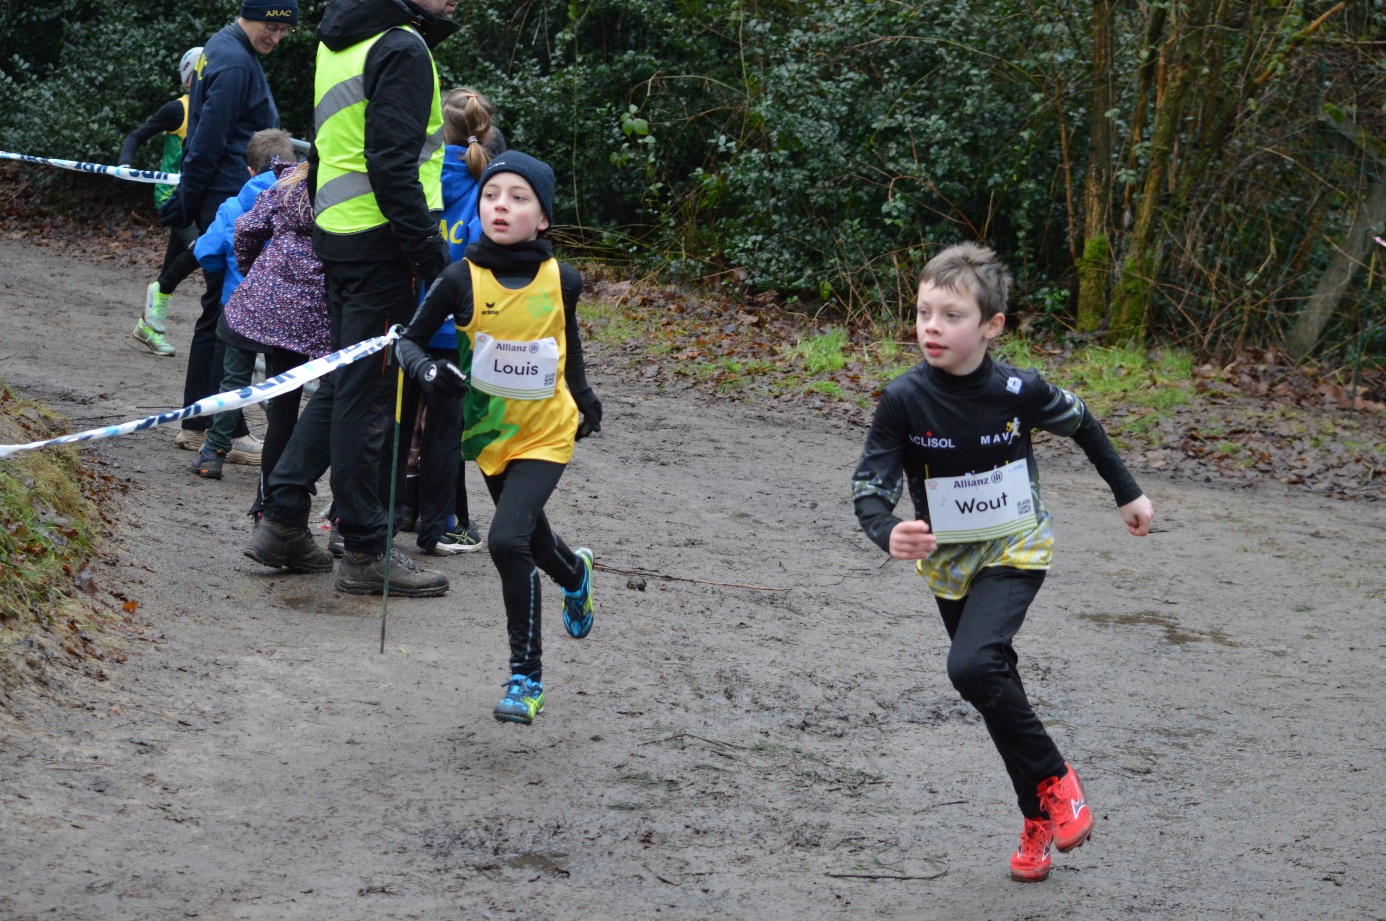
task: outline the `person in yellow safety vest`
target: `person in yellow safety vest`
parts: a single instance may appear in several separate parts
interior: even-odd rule
[[[191,249],[198,235],[194,227],[170,230],[166,252],[158,279],[147,286],[143,313],[134,330],[133,336],[158,356],[172,357],[177,350],[165,339],[168,303],[178,284],[199,267]],[[188,91],[195,73],[195,65],[205,49],[199,45],[184,53],[179,64],[179,73],[184,95],[163,105],[142,125],[125,138],[116,162],[124,167],[131,164],[139,147],[152,137],[164,133],[164,142],[159,171],[176,174],[180,168],[188,114]],[[155,206],[160,208],[172,194],[174,185],[160,183],[153,186]]]
[[[438,230],[442,207],[441,171],[444,141],[438,78],[431,49],[459,28],[450,20],[458,0],[330,0],[321,20],[315,78],[314,212],[314,248],[323,262],[328,304],[334,319],[334,349],[382,335],[393,325],[408,323],[418,306],[420,294],[448,265],[447,244]],[[382,593],[387,552],[390,556],[390,594],[398,596],[438,596],[449,590],[446,575],[424,569],[392,549],[393,527],[385,511],[390,479],[385,447],[394,408],[397,367],[378,358],[343,366],[324,380],[300,419],[265,489],[264,515],[244,554],[263,565],[295,572],[326,572],[333,568],[333,556],[315,543],[307,527],[315,481],[329,468],[338,525],[345,551],[336,582],[337,590],[354,594]]]

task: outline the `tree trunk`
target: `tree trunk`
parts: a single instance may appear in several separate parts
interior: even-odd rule
[[[1152,9],[1147,22],[1142,49],[1143,58],[1139,74],[1135,104],[1132,111],[1129,144],[1126,155],[1126,167],[1128,174],[1134,175],[1139,161],[1139,146],[1143,140],[1151,94],[1154,90],[1158,67],[1159,50],[1168,15],[1166,7],[1162,4]],[[1124,188],[1121,221],[1122,229],[1127,228],[1131,222],[1134,181],[1127,181]]]
[[[1091,146],[1084,191],[1084,238],[1083,249],[1077,265],[1079,280],[1077,327],[1080,332],[1096,332],[1106,317],[1108,305],[1108,288],[1111,270],[1111,247],[1108,229],[1109,225],[1111,193],[1111,162],[1113,151],[1113,127],[1108,113],[1114,108],[1113,67],[1113,17],[1115,0],[1093,0],[1093,76]]]
[[[1113,342],[1137,342],[1144,338],[1160,249],[1155,244],[1156,223],[1161,200],[1195,67],[1195,59],[1202,46],[1204,30],[1213,0],[1190,0],[1181,32],[1177,39],[1168,84],[1157,105],[1151,141],[1150,160],[1145,178],[1143,195],[1138,207],[1113,305],[1113,318],[1108,337]]]
[[[1324,121],[1353,155],[1362,157],[1375,177],[1367,200],[1356,212],[1348,232],[1338,247],[1333,261],[1321,276],[1284,341],[1286,350],[1294,360],[1301,361],[1309,354],[1336,313],[1340,302],[1352,283],[1358,270],[1370,256],[1374,235],[1382,233],[1386,225],[1386,161],[1379,153],[1381,144],[1331,109]]]

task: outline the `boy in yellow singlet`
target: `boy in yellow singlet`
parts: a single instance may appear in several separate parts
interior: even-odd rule
[[[462,456],[476,462],[497,505],[486,543],[501,577],[510,645],[510,679],[494,713],[497,720],[529,725],[543,708],[540,569],[560,585],[564,592],[563,621],[570,636],[583,638],[592,630],[592,552],[583,547],[572,551],[551,529],[542,510],[572,456],[575,440],[600,430],[602,408],[585,377],[575,306],[584,284],[578,270],[553,258],[551,242],[542,236],[552,225],[554,173],[547,164],[516,150],[493,159],[481,176],[479,208],[483,236],[438,277],[398,346],[400,362],[429,394],[450,394],[463,400]],[[458,363],[430,358],[426,347],[431,337],[450,315],[458,331]]]

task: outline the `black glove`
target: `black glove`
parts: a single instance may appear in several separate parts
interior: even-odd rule
[[[429,395],[439,395],[456,398],[462,396],[467,390],[467,376],[452,362],[444,359],[430,362],[422,367],[417,377],[420,384]]]
[[[179,229],[187,228],[192,222],[187,216],[182,195],[175,191],[159,210],[159,221],[161,225]]]
[[[576,435],[576,440],[581,440],[590,435],[601,430],[602,404],[590,388],[574,395],[574,399],[582,416]]]
[[[428,245],[414,264],[415,271],[419,278],[421,289],[427,291],[450,262],[450,251],[446,240],[439,236],[434,238],[436,245]]]

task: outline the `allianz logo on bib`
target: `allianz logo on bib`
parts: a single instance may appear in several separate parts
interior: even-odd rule
[[[952,449],[956,447],[951,438],[935,437],[930,430],[923,436],[912,434],[908,436],[909,441],[914,444],[921,447],[935,449]]]
[[[495,350],[522,353],[538,351],[538,343],[517,343],[497,341],[494,346]]]

